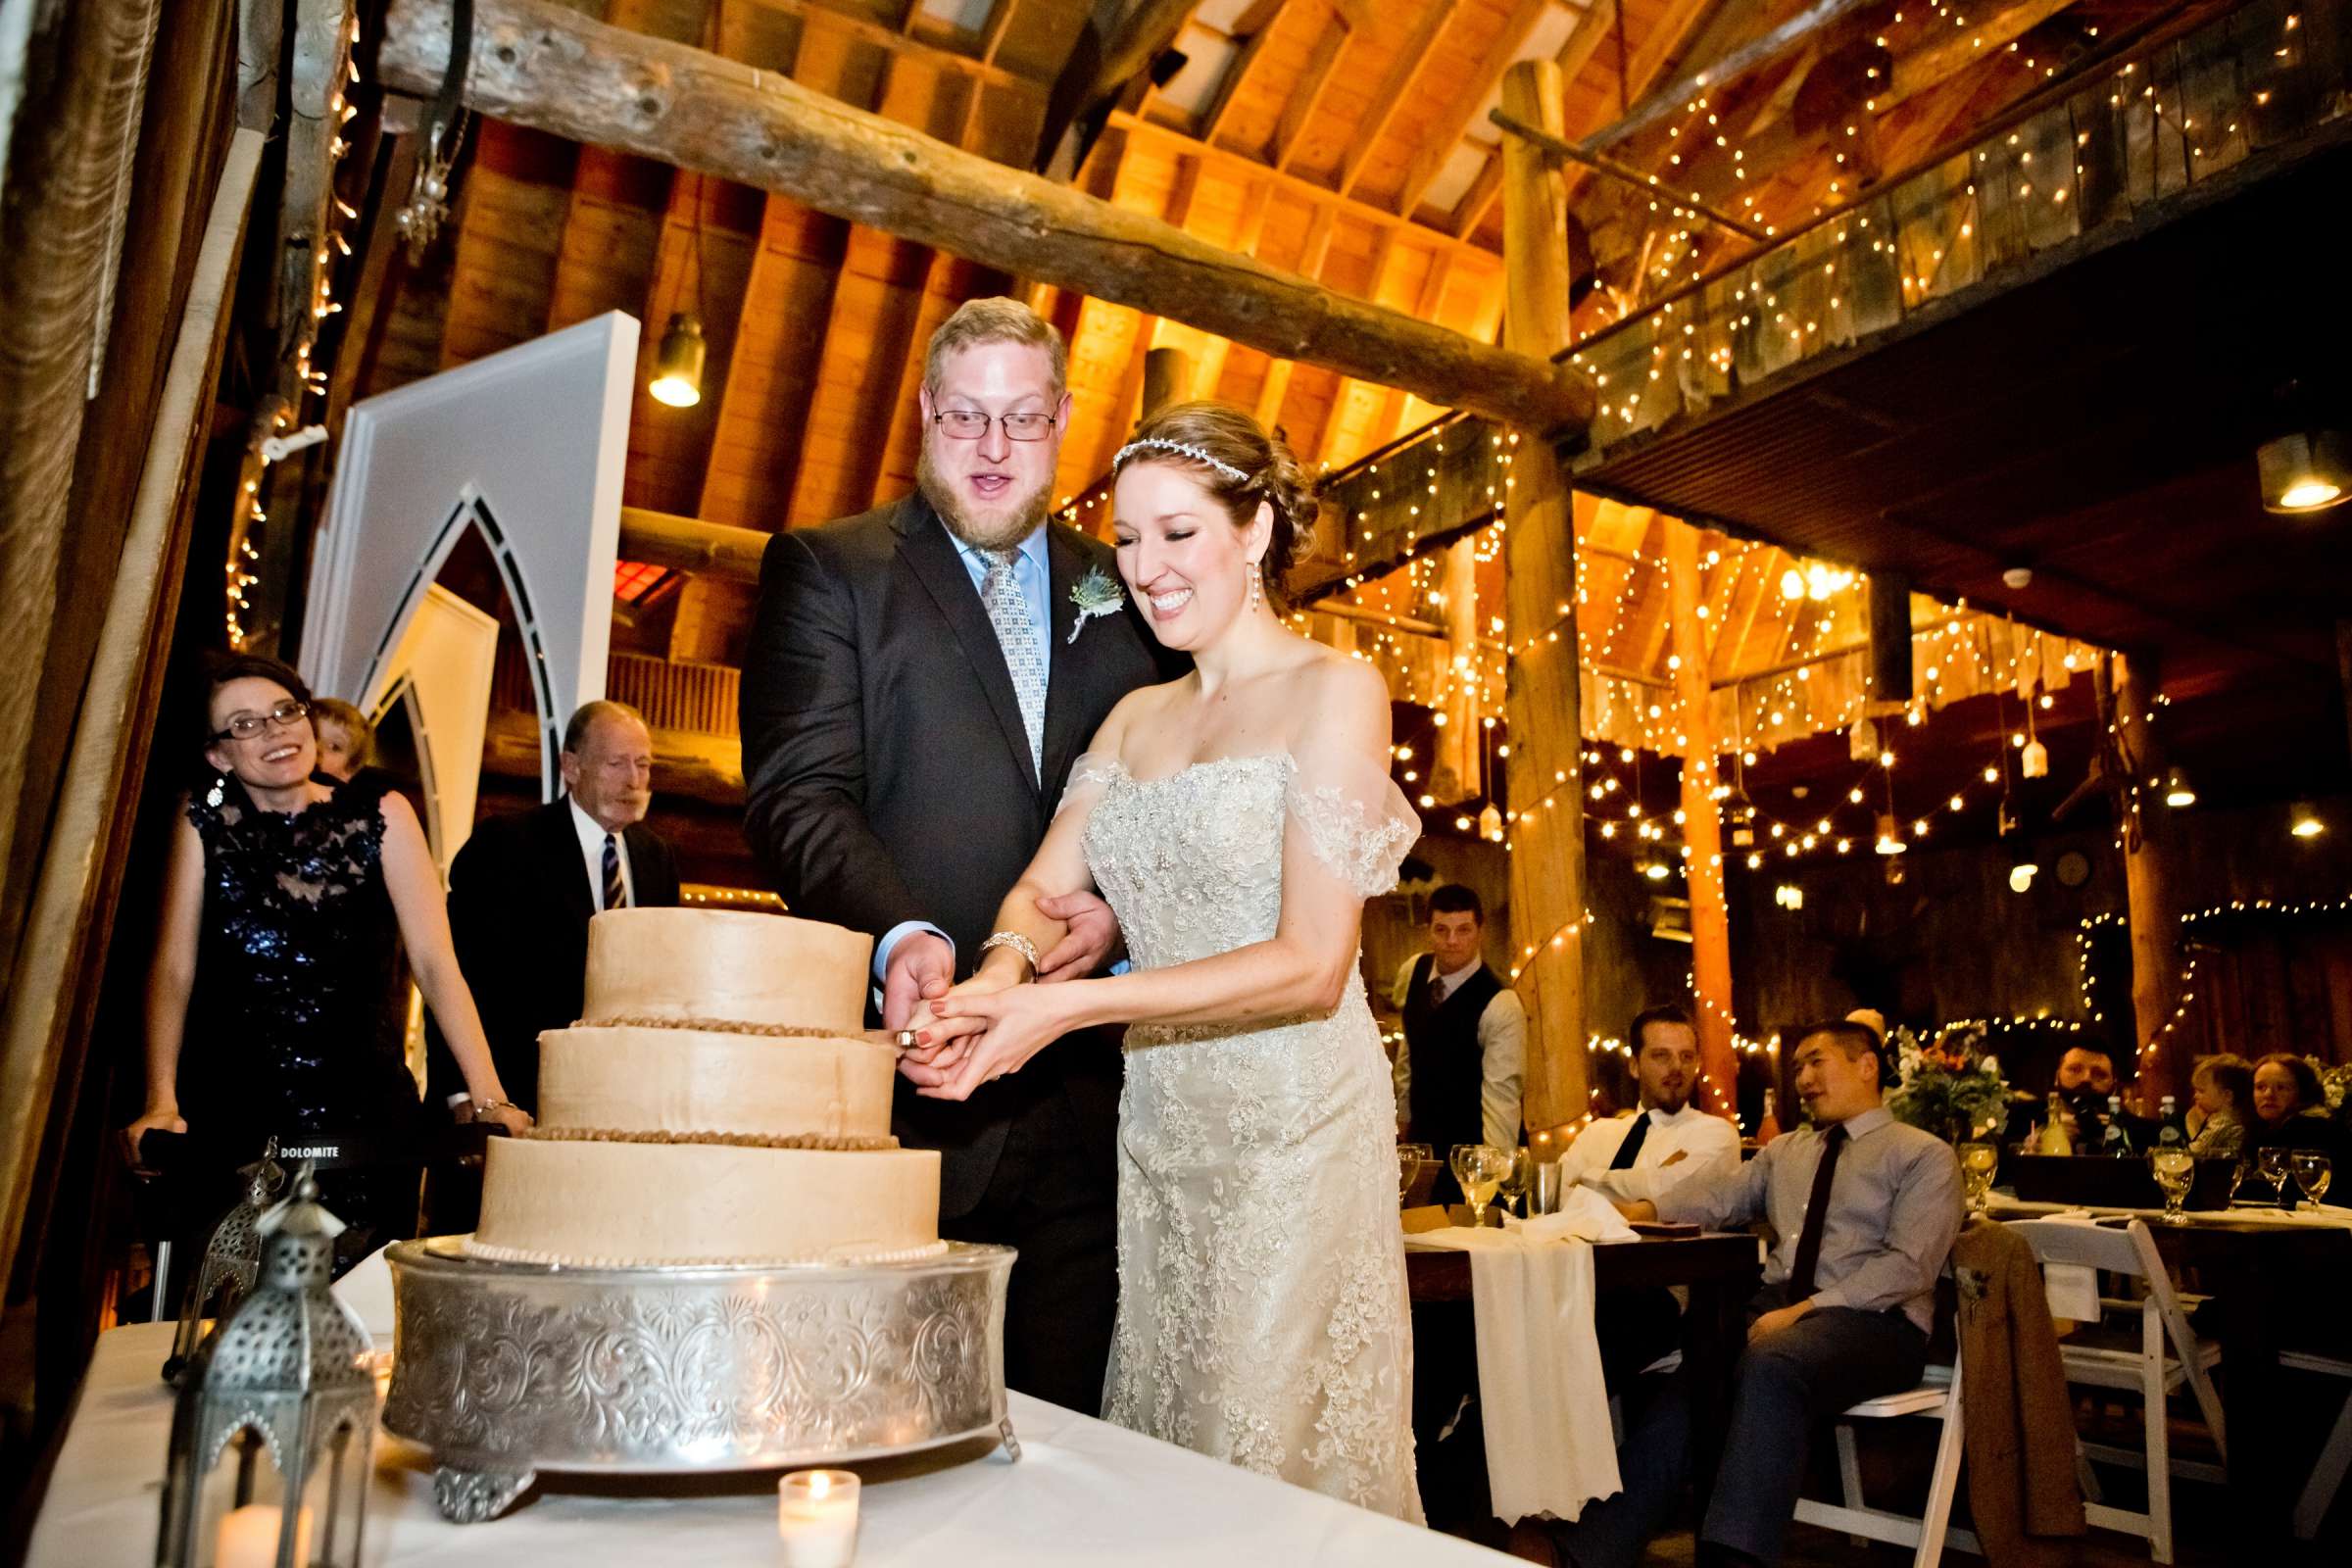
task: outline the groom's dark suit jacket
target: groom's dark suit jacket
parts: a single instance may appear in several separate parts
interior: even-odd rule
[[[1070,527],[1050,525],[1051,661],[1041,774],[1033,766],[1013,686],[989,617],[952,535],[918,495],[856,517],[775,535],[764,555],[760,605],[740,690],[749,838],[793,913],[882,936],[904,921],[929,921],[952,937],[961,974],[976,968],[1000,904],[1034,855],[1078,757],[1122,695],[1180,670],[1130,606],[1079,626],[1071,590],[1091,567],[1117,581],[1112,550]],[[943,1152],[943,1215],[967,1213],[983,1197],[1013,1119],[1062,1085],[1108,1164],[1121,1067],[1115,1032],[1069,1038],[962,1103],[920,1099],[903,1079],[893,1122],[903,1141]]]

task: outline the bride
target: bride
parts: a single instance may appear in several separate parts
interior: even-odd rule
[[[1362,902],[1389,889],[1420,824],[1389,775],[1389,692],[1375,668],[1292,633],[1279,618],[1281,584],[1314,517],[1293,455],[1236,408],[1193,402],[1155,414],[1113,461],[1118,569],[1162,643],[1193,655],[1193,674],[1131,694],[1105,718],[1026,874],[1005,899],[975,976],[936,1003],[905,1068],[928,1095],[955,1098],[1020,1066],[1052,1041],[1101,1023],[1128,1022],[1118,1182],[1120,1298],[1103,1409],[1110,1421],[1383,1512],[1419,1521],[1410,1423],[1411,1342],[1395,1190],[1394,1104],[1383,1049],[1357,971]],[[1092,887],[1115,908],[1136,968],[1127,974],[1043,986],[1023,983],[1063,933],[1040,902]]]

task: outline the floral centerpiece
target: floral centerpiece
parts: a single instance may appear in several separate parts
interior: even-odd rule
[[[2328,1117],[2345,1127],[2352,1128],[2352,1063],[2331,1062],[2316,1055],[2306,1055],[2305,1059],[2317,1075],[2322,1086],[2324,1106]]]
[[[1947,1029],[1935,1044],[1923,1046],[1908,1029],[1899,1027],[1889,1032],[1888,1042],[1895,1049],[1900,1084],[1886,1099],[1886,1107],[1896,1119],[1931,1132],[1952,1144],[1997,1133],[2007,1114],[2010,1093],[1995,1056],[1983,1052],[1984,1036],[1980,1030]]]

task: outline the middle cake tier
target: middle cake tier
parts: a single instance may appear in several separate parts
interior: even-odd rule
[[[479,1224],[467,1247],[476,1255],[513,1261],[623,1267],[730,1263],[765,1265],[878,1262],[938,1252],[939,1156],[935,1151],[894,1150],[853,1152],[710,1144],[615,1142],[525,1137],[492,1139],[488,1145]]]
[[[665,1027],[584,1025],[542,1033],[538,1116],[543,1129],[636,1137],[720,1135],[738,1139],[856,1150],[887,1147],[897,1060],[888,1046],[846,1036],[771,1034]]]

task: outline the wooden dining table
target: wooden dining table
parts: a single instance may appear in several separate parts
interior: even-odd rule
[[[2232,1501],[2233,1528],[2245,1542],[2284,1542],[2289,1535],[2293,1504],[2308,1477],[2316,1449],[2298,1442],[2298,1421],[2311,1412],[2295,1408],[2297,1382],[2279,1367],[2278,1353],[2333,1330],[2337,1344],[2311,1346],[2342,1356],[2343,1302],[2352,1298],[2352,1212],[2339,1224],[2230,1217],[2228,1211],[2192,1212],[2184,1225],[2165,1225],[2150,1211],[2092,1208],[2092,1217],[2147,1219],[2160,1256],[2212,1300],[2194,1326],[2220,1346],[2219,1383],[2226,1439],[2225,1469]],[[1995,1219],[2041,1218],[2055,1211],[2055,1205],[2006,1202],[1996,1193],[1988,1210]],[[2328,1400],[2341,1400],[2340,1388],[2328,1390]]]
[[[1745,1339],[1744,1305],[1756,1288],[1762,1265],[1757,1237],[1743,1233],[1645,1237],[1592,1247],[1595,1292],[1684,1287],[1690,1295],[1682,1319],[1682,1348],[1693,1402],[1693,1479],[1703,1506],[1720,1457],[1721,1436],[1728,1424],[1732,1367]],[[1463,1459],[1451,1460],[1437,1440],[1461,1417],[1461,1396],[1477,1393],[1471,1252],[1459,1250],[1408,1250],[1405,1255],[1408,1289],[1413,1308],[1416,1355],[1415,1423],[1423,1467],[1423,1495],[1436,1523],[1472,1524],[1490,1519],[1482,1439],[1459,1445]],[[1439,1521],[1439,1510],[1461,1515],[1457,1520]]]

